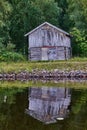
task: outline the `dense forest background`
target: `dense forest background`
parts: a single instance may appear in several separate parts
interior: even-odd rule
[[[27,52],[27,38],[24,37],[24,34],[28,32],[36,27],[42,23],[46,21],[68,32],[72,35],[72,46],[73,56],[77,56],[86,57],[87,55],[87,0],[0,0],[0,54],[3,54],[4,56],[4,52],[10,52],[10,55],[12,55],[12,51],[24,54],[28,53]],[[3,58],[1,57],[0,57],[1,59]]]

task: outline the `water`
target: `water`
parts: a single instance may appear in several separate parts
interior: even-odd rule
[[[34,87],[24,88],[25,89],[17,88],[0,88],[0,130],[87,130],[87,89],[73,89],[61,87],[52,86],[50,87],[38,87],[32,86]]]

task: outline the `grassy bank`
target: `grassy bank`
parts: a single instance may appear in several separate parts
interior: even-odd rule
[[[49,70],[55,70],[53,69],[66,70],[68,71],[73,70],[81,70],[86,71],[87,69],[87,58],[73,58],[75,59],[71,59],[67,61],[53,61],[45,62],[47,61],[39,62],[27,62],[29,61],[21,62],[1,62],[0,65],[0,73],[7,72],[18,72],[26,70],[27,71],[32,71],[33,69],[44,70],[42,69]]]
[[[48,81],[44,82],[40,81],[21,81],[23,82],[19,81],[9,81],[11,82],[7,81],[0,81],[0,88],[19,88],[34,87],[64,87],[68,88],[83,89],[87,89],[87,81],[81,81],[83,80],[77,81],[79,80],[75,81],[77,80],[73,81],[68,80],[70,81],[66,81],[62,80],[64,81],[53,82],[55,81]]]

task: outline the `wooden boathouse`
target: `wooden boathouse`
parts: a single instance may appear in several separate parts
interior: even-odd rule
[[[44,23],[34,29],[23,36],[28,36],[28,59],[32,61],[51,60],[66,60],[70,58],[71,56],[71,45],[70,34],[55,26],[47,22],[44,22]]]

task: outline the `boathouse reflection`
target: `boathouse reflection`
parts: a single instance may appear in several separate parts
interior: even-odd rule
[[[56,120],[62,120],[68,115],[69,111],[69,109],[68,109],[70,104],[71,98],[70,89],[68,88],[64,88],[56,87],[58,88],[52,87],[45,87],[39,88],[31,87],[33,88],[29,88],[29,98],[28,96],[29,104],[28,109],[26,109],[26,113],[33,117],[34,118],[46,124],[54,123],[58,121]]]

